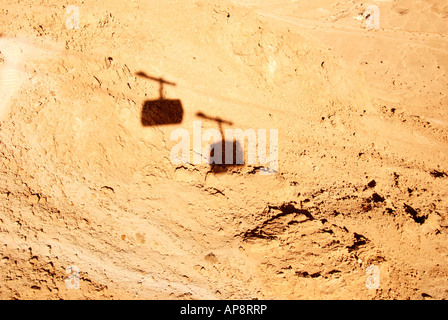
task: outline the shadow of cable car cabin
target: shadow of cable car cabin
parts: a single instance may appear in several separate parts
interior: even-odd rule
[[[162,78],[151,77],[143,72],[138,72],[137,75],[147,79],[159,82],[159,99],[155,100],[148,100],[144,102],[141,113],[141,122],[143,126],[153,126],[164,125],[179,124],[182,122],[184,113],[182,104],[179,99],[166,99],[164,95],[163,85],[168,85],[175,86],[176,84],[165,80]]]
[[[210,145],[210,153],[208,161],[210,165],[210,171],[216,174],[225,173],[235,168],[244,166],[244,154],[243,149],[239,141],[235,139],[233,141],[224,139],[224,132],[222,126],[223,124],[232,125],[234,124],[229,121],[224,120],[220,118],[210,117],[201,112],[199,112],[195,115],[204,119],[214,121],[218,123],[220,133],[223,138],[221,141],[215,142]]]

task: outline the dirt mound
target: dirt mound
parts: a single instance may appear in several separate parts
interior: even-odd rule
[[[200,1],[182,0],[171,3],[144,1],[99,3],[89,0],[79,4],[80,29],[67,29],[67,7],[55,2],[4,2],[0,42],[3,103],[0,110],[0,178],[2,261],[0,295],[4,298],[336,298],[393,298],[446,297],[446,209],[446,139],[446,128],[429,129],[423,120],[378,106],[360,66],[344,60],[289,24],[270,22],[250,9],[223,1]],[[197,121],[203,134],[207,129],[278,130],[278,170],[267,176],[261,163],[230,167],[218,174],[206,161],[209,154],[202,152],[202,163],[194,163],[198,150],[204,150],[211,141],[193,139]],[[174,130],[183,129],[191,135],[188,163],[173,164],[171,151],[178,141],[171,139]],[[367,266],[378,265],[382,276],[381,289],[369,290],[365,284]],[[75,266],[80,273],[80,291],[67,288],[68,266]]]

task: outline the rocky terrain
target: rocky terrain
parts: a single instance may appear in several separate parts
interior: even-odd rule
[[[103,1],[3,0],[0,10],[0,299],[446,299],[448,295],[448,0],[335,1],[251,0]],[[210,140],[193,141],[194,126],[199,122],[203,134],[207,129],[278,130],[278,169],[266,175],[262,163],[248,163],[217,169],[205,162],[197,163],[194,143],[205,149]],[[192,134],[188,163],[173,163],[172,151],[178,141],[171,138],[177,128]],[[365,11],[369,5],[377,5],[381,13],[380,29],[367,29]],[[71,265],[79,271],[79,290],[67,284]],[[73,22],[69,4],[79,8],[79,27]],[[154,115],[154,105],[165,112]],[[368,285],[375,275],[377,285]]]

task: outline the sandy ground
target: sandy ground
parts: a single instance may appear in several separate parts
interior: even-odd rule
[[[334,1],[237,0],[119,1],[21,1],[2,0],[0,19],[0,299],[446,299],[448,295],[448,37],[448,0]],[[184,129],[193,135],[195,121],[201,121],[201,129],[278,129],[278,171],[266,176],[258,163],[227,167],[220,173],[206,163],[172,163],[171,151],[177,142],[170,139],[173,130]],[[380,29],[367,30],[364,14],[369,4],[377,5],[381,14]],[[79,7],[79,28],[67,28],[67,5]],[[66,284],[70,265],[79,271],[79,290]],[[143,111],[156,103],[170,107],[165,118]],[[191,140],[190,161],[197,154]],[[162,89],[156,81],[162,77],[166,82]],[[198,141],[202,149],[211,142]]]

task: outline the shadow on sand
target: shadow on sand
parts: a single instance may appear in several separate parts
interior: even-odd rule
[[[212,117],[208,116],[201,112],[199,112],[195,115],[201,118],[212,121],[217,122],[219,127],[219,130],[223,139],[210,145],[210,154],[208,163],[211,165],[210,171],[216,174],[224,173],[234,168],[244,166],[244,156],[243,149],[240,144],[240,142],[235,139],[233,141],[225,140],[224,131],[222,127],[223,124],[232,125],[234,124],[229,121],[224,120],[218,117]]]
[[[181,101],[178,99],[165,99],[164,94],[163,86],[168,85],[175,86],[176,84],[165,80],[162,78],[157,78],[150,76],[143,72],[138,72],[136,75],[147,79],[159,82],[159,99],[155,100],[148,100],[144,102],[141,114],[141,122],[143,126],[155,126],[162,125],[181,124],[183,117],[183,107]]]

